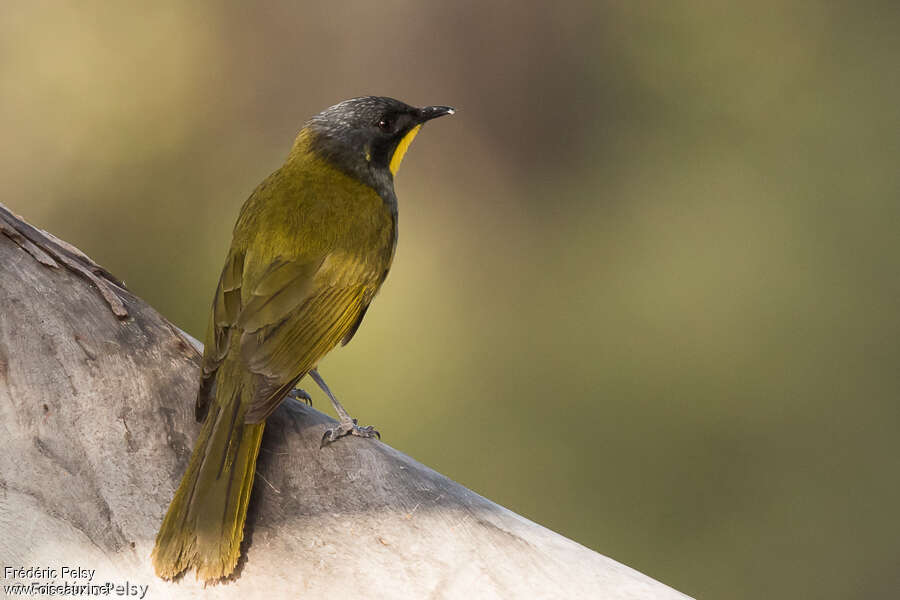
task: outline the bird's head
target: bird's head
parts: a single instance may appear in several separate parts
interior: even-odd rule
[[[301,133],[301,138],[308,137],[309,150],[349,175],[379,190],[385,184],[390,185],[411,142],[425,122],[441,116],[453,114],[455,109],[445,106],[413,107],[395,99],[384,97],[367,96],[344,101],[326,109],[309,120]]]

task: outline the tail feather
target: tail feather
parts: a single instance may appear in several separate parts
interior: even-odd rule
[[[160,577],[170,580],[189,568],[196,569],[198,579],[209,581],[220,579],[232,573],[238,561],[249,499],[255,473],[255,466],[265,423],[246,424],[244,418],[248,403],[242,396],[249,393],[248,387],[240,384],[236,386],[220,385],[229,381],[228,374],[220,372],[229,367],[227,360],[220,370],[216,401],[212,403],[197,441],[186,472],[170,505],[157,537],[152,557],[155,570]]]

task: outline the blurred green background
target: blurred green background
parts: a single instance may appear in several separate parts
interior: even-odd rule
[[[900,143],[900,8],[891,2],[498,2],[264,2],[51,3],[4,1],[0,9],[0,201],[36,224],[79,246],[181,327],[200,337],[238,208],[258,182],[281,163],[305,118],[346,97],[383,93],[417,104],[454,104],[458,115],[430,124],[414,144],[397,179],[401,233],[393,271],[354,342],[322,363],[322,372],[354,415],[381,428],[387,442],[503,505],[698,598],[887,598],[900,591]],[[328,401],[307,383],[320,409]]]

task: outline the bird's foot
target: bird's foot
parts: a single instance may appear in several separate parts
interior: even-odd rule
[[[329,444],[344,436],[351,435],[366,438],[376,437],[380,440],[380,433],[372,426],[361,426],[357,425],[357,419],[340,420],[337,426],[329,428],[325,431],[321,441],[320,448]]]
[[[312,401],[311,396],[304,390],[299,388],[295,388],[288,392],[287,397],[295,400],[304,402],[311,407],[312,405]]]

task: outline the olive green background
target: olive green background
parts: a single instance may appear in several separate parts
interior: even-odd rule
[[[2,2],[0,13],[0,200],[36,224],[81,247],[179,325],[200,337],[238,207],[260,180],[281,163],[305,118],[346,97],[379,93],[417,104],[454,104],[458,115],[429,124],[414,143],[395,182],[400,202],[400,240],[394,268],[354,342],[325,359],[321,371],[354,415],[381,428],[387,442],[503,505],[698,598],[888,598],[900,591],[900,124],[900,9],[896,2],[476,2],[122,2],[90,3]],[[319,409],[328,401],[307,383]]]

